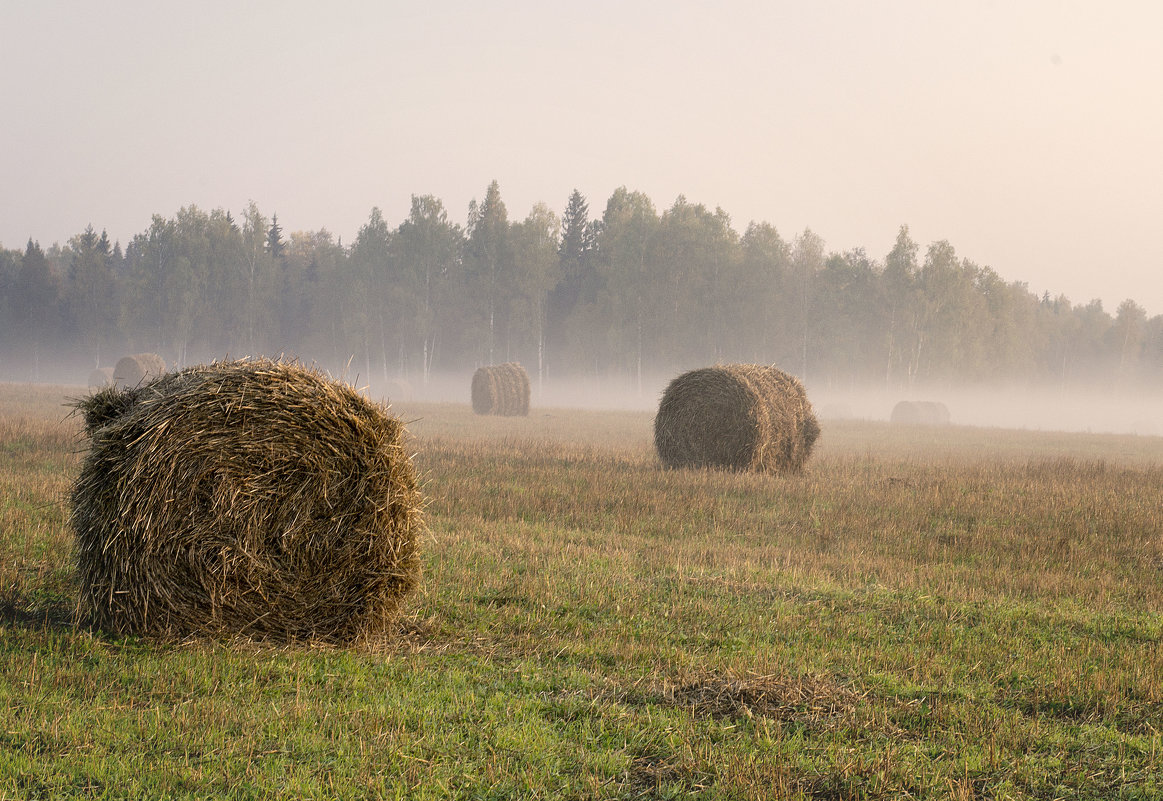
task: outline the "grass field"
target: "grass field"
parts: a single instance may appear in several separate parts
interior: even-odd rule
[[[429,500],[422,589],[412,597],[397,640],[380,652],[218,641],[166,645],[74,627],[71,544],[65,500],[84,445],[62,402],[76,388],[0,387],[0,799],[76,797],[397,798],[1159,798],[1163,784],[1163,439],[974,429],[911,429],[866,422],[827,423],[806,474],[791,478],[660,469],[651,449],[649,413],[536,410],[527,418],[475,418],[467,405],[404,405]]]

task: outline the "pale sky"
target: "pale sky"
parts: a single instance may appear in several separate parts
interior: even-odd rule
[[[512,220],[522,219],[539,200],[560,213],[574,187],[585,195],[596,218],[618,185],[645,192],[661,212],[679,196],[727,211],[740,234],[751,220],[771,222],[787,240],[809,227],[837,252],[860,246],[882,260],[903,223],[922,246],[947,238],[962,257],[1077,303],[1100,297],[1109,312],[1128,296],[1158,315],[1163,307],[1163,2],[876,0],[790,2],[593,0],[583,3],[523,2],[63,2],[2,0],[0,18],[0,245],[22,249],[30,236],[47,247],[92,226],[125,243],[157,214],[169,217],[184,205],[240,211],[253,199],[267,216],[276,212],[284,231],[328,229],[348,242],[377,205],[393,227],[407,216],[411,194],[436,194],[458,223],[495,178]]]

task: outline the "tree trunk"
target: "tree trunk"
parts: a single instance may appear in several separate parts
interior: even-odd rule
[[[431,366],[431,356],[429,339],[426,335],[423,341],[422,383],[425,387],[428,385]]]
[[[388,379],[388,368],[386,344],[386,334],[384,318],[382,312],[379,315],[381,347],[381,355],[383,379],[386,384]]]
[[[363,346],[365,358],[365,381],[370,381],[371,370],[370,365],[370,346],[366,331],[363,338]]]
[[[894,305],[890,318],[887,357],[886,362],[885,383],[886,387],[891,385],[891,380],[893,353],[895,342],[896,312],[896,308]]]
[[[636,341],[636,360],[637,388],[638,396],[641,397],[643,392],[642,381],[642,354],[643,350],[642,321],[641,309],[639,311],[637,322]]]

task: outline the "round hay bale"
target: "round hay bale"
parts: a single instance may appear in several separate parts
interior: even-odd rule
[[[663,463],[669,467],[713,467],[776,473],[799,473],[809,456],[821,429],[801,383],[795,378],[773,367],[749,364],[731,364],[693,370],[676,377],[664,391],[654,423],[655,447]]]
[[[113,371],[114,383],[120,387],[136,387],[144,383],[158,379],[166,373],[166,366],[163,358],[154,353],[143,353],[123,357],[117,363]]]
[[[522,366],[514,361],[503,364],[479,368],[473,375],[471,390],[472,404],[474,412],[481,415],[524,416],[529,415],[531,387],[528,375]]]
[[[894,407],[890,416],[890,421],[899,424],[940,426],[950,424],[950,412],[944,403],[933,401],[900,401]]]
[[[78,402],[91,444],[71,496],[80,590],[80,612],[104,630],[168,637],[204,634],[351,643],[383,635],[395,620],[402,600],[418,579],[417,541],[423,526],[420,493],[401,421],[348,387],[298,365],[258,360],[194,366],[132,389],[108,388]]]
[[[90,372],[87,383],[88,387],[92,389],[99,389],[114,385],[114,368],[110,367],[105,367],[101,368],[97,368]]]

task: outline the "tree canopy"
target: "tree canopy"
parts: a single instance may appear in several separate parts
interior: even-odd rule
[[[188,206],[169,217],[158,215],[122,249],[92,227],[47,250],[30,240],[23,250],[0,250],[0,347],[8,378],[37,379],[45,359],[107,365],[124,353],[151,349],[177,365],[228,355],[289,354],[324,365],[355,364],[365,375],[426,380],[433,373],[513,360],[535,367],[539,381],[552,376],[620,375],[633,380],[715,362],[745,361],[777,365],[811,383],[836,387],[875,384],[896,387],[957,380],[1022,382],[1158,384],[1163,380],[1163,323],[1129,298],[1111,315],[1098,300],[1076,305],[1063,296],[1034,295],[1022,281],[1006,281],[941,240],[922,247],[902,224],[891,251],[879,257],[860,248],[837,254],[810,228],[787,238],[768,222],[750,222],[740,234],[725,211],[679,198],[661,212],[647,195],[620,186],[607,199],[600,217],[593,218],[588,200],[574,189],[558,213],[539,203],[523,218],[511,219],[495,180],[458,226],[434,195],[412,196],[409,216],[394,226],[375,208],[346,248],[325,230],[284,232],[275,214],[268,218],[251,202],[240,215]]]

